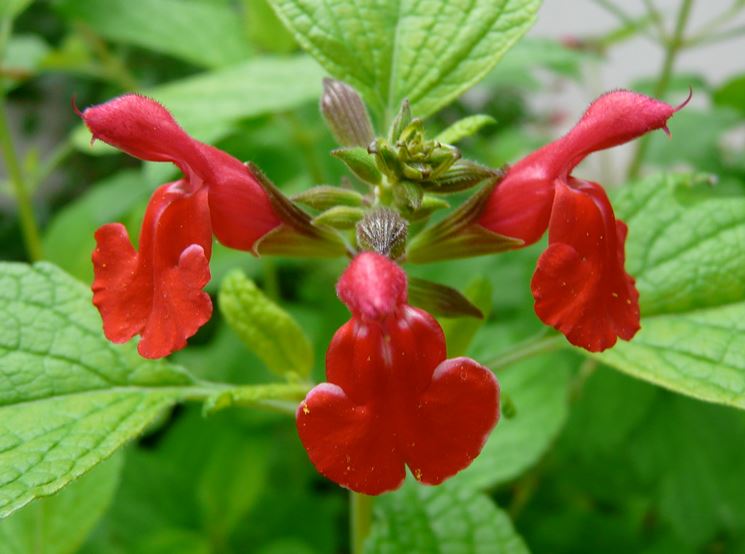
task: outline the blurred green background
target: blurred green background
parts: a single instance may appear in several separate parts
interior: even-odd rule
[[[128,91],[157,94],[188,131],[242,159],[254,161],[289,194],[316,184],[339,184],[345,168],[328,153],[335,145],[317,110],[323,70],[299,48],[264,0],[60,0],[31,2],[18,14],[0,61],[0,76],[14,142],[42,233],[45,257],[87,284],[92,278],[93,231],[102,224],[121,220],[135,237],[150,193],[176,173],[169,165],[139,162],[99,144],[91,148],[70,103],[85,107]],[[733,409],[694,401],[633,379],[568,351],[521,363],[497,373],[517,412],[502,424],[475,466],[453,481],[477,483],[508,514],[529,548],[535,553],[745,553],[745,415]],[[291,417],[234,408],[204,419],[196,406],[175,409],[136,444],[74,484],[88,503],[94,495],[100,506],[73,501],[65,512],[44,498],[0,524],[0,553],[30,552],[322,554],[348,552],[347,493],[314,472],[297,438]],[[567,130],[583,105],[606,87],[627,87],[654,94],[659,74],[608,83],[614,52],[641,38],[662,62],[663,50],[651,40],[657,27],[672,28],[677,2],[655,16],[627,14],[608,2],[584,2],[590,10],[607,15],[608,31],[546,34],[543,21],[477,86],[426,123],[433,134],[464,115],[486,112],[498,121],[461,145],[466,156],[496,167],[514,160]],[[686,168],[716,175],[720,190],[743,190],[745,178],[745,68],[736,23],[745,2],[716,2],[721,11],[702,15],[699,27],[722,18],[700,41],[685,46],[692,51],[708,44],[730,45],[741,69],[715,75],[679,64],[662,91],[664,99],[677,104],[693,86],[695,102],[670,122],[674,142],[655,134],[648,143],[641,172]],[[226,271],[239,266],[271,297],[282,302],[312,338],[315,349],[314,379],[322,381],[324,348],[348,314],[333,292],[344,263],[255,258],[217,246],[212,263],[213,279],[207,290],[214,295]],[[491,360],[508,345],[539,332],[528,285],[540,246],[504,255],[411,268],[411,273],[462,289],[469,281],[491,300],[492,312],[468,351],[479,360]],[[272,378],[259,359],[248,351],[218,313],[174,359],[202,378],[237,383],[262,383]],[[0,259],[26,260],[12,188],[4,165],[0,171]],[[44,551],[13,539],[45,509],[70,517],[48,525],[81,526],[74,538]],[[624,183],[636,146],[614,157],[604,154],[577,173],[612,186]],[[405,495],[381,501],[377,518],[398,511]],[[426,533],[415,512],[398,533]],[[104,517],[87,522],[85,514],[99,511]],[[434,552],[472,552],[438,546]],[[568,92],[583,99],[564,104]]]

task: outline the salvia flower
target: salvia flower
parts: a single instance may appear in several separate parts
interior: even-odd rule
[[[633,278],[624,269],[624,248],[627,226],[615,217],[606,193],[599,184],[572,177],[572,170],[590,153],[622,144],[655,129],[667,130],[667,120],[688,101],[677,107],[631,91],[619,90],[605,94],[592,103],[575,127],[564,136],[529,155],[513,166],[489,198],[479,221],[482,226],[496,233],[520,239],[527,245],[535,243],[548,228],[549,246],[539,259],[531,284],[536,313],[543,322],[561,331],[571,343],[591,351],[601,351],[614,345],[618,337],[629,341],[641,327],[638,295]]]
[[[80,114],[94,137],[142,160],[175,163],[183,174],[180,180],[160,186],[151,197],[142,225],[138,251],[133,247],[125,227],[119,223],[104,224],[95,234],[97,245],[92,257],[94,265],[93,301],[102,316],[105,334],[110,341],[121,343],[141,334],[138,350],[146,358],[158,358],[184,347],[187,341],[211,316],[212,306],[209,296],[202,290],[210,278],[208,262],[211,254],[213,233],[226,246],[251,252],[257,241],[279,226],[280,221],[259,182],[244,164],[224,152],[191,138],[159,103],[143,96],[128,94],[85,110]]]
[[[388,258],[377,253],[365,252],[355,257],[337,284],[337,293],[352,313],[352,318],[336,332],[327,352],[326,365],[327,382],[312,389],[297,409],[297,426],[301,440],[317,470],[330,479],[355,491],[372,495],[395,489],[404,481],[406,465],[419,482],[437,484],[468,466],[481,450],[486,439],[499,417],[499,387],[493,373],[469,358],[446,359],[445,338],[439,325],[431,315],[407,304],[407,280],[404,271]]]

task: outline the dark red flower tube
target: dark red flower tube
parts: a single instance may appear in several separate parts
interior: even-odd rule
[[[210,277],[208,263],[211,252],[212,232],[228,247],[251,251],[255,243],[280,225],[280,221],[259,181],[241,162],[224,152],[195,140],[185,133],[165,108],[153,100],[139,95],[129,94],[87,109],[80,114],[93,136],[143,160],[172,162],[182,170],[183,179],[163,186],[152,195],[142,226],[139,252],[134,250],[124,227],[120,224],[105,225],[96,232],[97,246],[93,256],[95,278],[93,283],[94,301],[102,316],[106,337],[115,342],[124,342],[138,334],[143,336],[138,348],[143,356],[153,358],[162,357],[185,346],[186,342],[210,317],[212,306],[208,295],[202,291]]]
[[[339,281],[336,291],[352,312],[352,319],[337,331],[327,351],[327,381],[312,389],[297,410],[297,426],[300,438],[313,464],[326,477],[354,491],[374,495],[395,489],[402,484],[407,465],[416,479],[427,484],[437,484],[467,467],[480,452],[488,435],[499,418],[499,386],[492,372],[469,358],[446,359],[444,332],[432,316],[407,304],[406,275],[395,263],[383,256],[370,252],[357,255]]]
[[[563,137],[539,149],[514,165],[489,198],[479,220],[482,226],[494,232],[523,240],[525,246],[534,243],[549,229],[549,247],[540,258],[531,284],[537,314],[543,322],[561,331],[571,343],[594,352],[610,348],[620,338],[630,340],[640,328],[638,295],[633,280],[624,270],[625,223],[616,220],[606,194],[598,184],[580,180],[570,176],[573,169],[590,153],[622,144],[655,129],[667,130],[667,120],[689,100],[677,107],[631,91],[620,90],[605,94],[592,103],[575,127]]]

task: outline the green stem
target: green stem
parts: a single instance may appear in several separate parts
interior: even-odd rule
[[[363,554],[364,550],[364,544],[370,532],[372,524],[372,518],[373,498],[374,497],[350,491],[350,522],[351,544],[351,554]]]
[[[542,334],[537,337],[532,338],[516,345],[512,348],[507,350],[496,357],[485,365],[501,370],[509,366],[540,354],[546,353],[558,350],[566,346],[565,338],[560,335],[545,336]]]
[[[661,99],[667,91],[672,74],[675,62],[680,51],[684,46],[684,42],[683,37],[694,0],[682,0],[676,21],[675,27],[672,35],[665,45],[666,49],[662,69],[654,90],[654,96]],[[628,180],[632,180],[638,177],[643,162],[649,145],[649,135],[646,135],[638,141],[637,147],[629,167],[627,176]]]
[[[15,151],[8,122],[5,98],[0,93],[0,146],[14,191],[19,211],[19,217],[24,243],[29,257],[33,262],[42,259],[43,253],[41,240],[31,201]]]

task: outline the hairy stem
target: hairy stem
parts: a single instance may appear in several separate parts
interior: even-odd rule
[[[351,554],[362,554],[364,550],[364,543],[370,532],[372,523],[372,519],[373,497],[356,492],[350,491],[350,523],[351,545]]]
[[[4,95],[0,94],[0,146],[17,202],[22,235],[27,253],[31,261],[41,260],[43,256],[42,246],[40,235],[31,200],[15,150],[12,139],[8,121]]]
[[[693,3],[693,0],[682,0],[677,17],[673,34],[665,44],[665,55],[661,72],[654,90],[654,96],[661,99],[667,91],[673,71],[675,62],[679,53],[684,46],[683,38]],[[627,179],[632,180],[638,177],[643,162],[649,145],[649,134],[639,140],[627,173]]]

